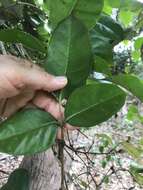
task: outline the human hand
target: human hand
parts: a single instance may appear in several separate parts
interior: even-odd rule
[[[21,108],[25,106],[30,102],[31,104],[31,102],[38,107],[52,114],[55,118],[59,120],[63,117],[63,113],[64,109],[62,107],[62,114],[58,102],[49,95],[49,92],[53,92],[53,91],[61,89],[65,87],[67,83],[67,79],[64,77],[56,77],[49,74],[36,65],[31,63],[31,62],[12,56],[8,55],[1,55],[0,58],[0,115],[4,117],[9,117]],[[71,126],[67,124],[66,126],[67,128],[71,128]]]

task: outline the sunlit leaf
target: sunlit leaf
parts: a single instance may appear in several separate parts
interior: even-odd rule
[[[120,74],[116,76],[114,76],[110,79],[115,83],[120,85],[125,88],[129,91],[134,95],[140,99],[142,102],[143,100],[143,83],[140,79],[133,75],[125,74]]]

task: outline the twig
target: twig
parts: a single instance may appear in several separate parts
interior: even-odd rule
[[[80,129],[77,129],[78,132],[88,139],[90,138],[82,132],[81,131]]]
[[[1,173],[8,175],[9,175],[9,173],[2,170],[0,170],[0,174]]]
[[[64,148],[65,144],[64,137],[64,126],[65,124],[62,112],[62,90],[59,97],[59,108],[61,116],[61,121],[58,122],[60,122],[61,130],[61,140],[59,140],[59,156],[61,164],[61,189],[59,190],[65,190],[65,184],[64,186],[65,182],[65,178],[64,163]]]
[[[95,155],[105,155],[114,154],[115,150],[114,148],[109,151],[110,152],[93,152],[83,151],[77,150],[80,148],[74,148],[72,145],[71,147],[66,144],[65,145],[66,147],[76,153],[84,154]],[[116,153],[122,153],[120,151],[118,152],[117,150]]]

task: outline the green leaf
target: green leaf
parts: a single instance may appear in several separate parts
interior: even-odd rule
[[[10,176],[7,183],[0,189],[2,190],[29,190],[29,175],[27,170],[23,169],[16,169]]]
[[[99,20],[97,26],[97,31],[105,37],[109,38],[110,40],[114,40],[113,45],[115,45],[124,39],[124,31],[122,27],[119,22],[117,22],[108,15],[106,14],[102,14],[102,15]]]
[[[143,4],[137,0],[114,0],[116,1],[110,0],[105,0],[105,2],[106,2],[113,8],[119,8],[121,10],[125,10],[128,11],[126,10],[135,11],[133,12],[138,11],[143,7]]]
[[[129,109],[127,115],[127,119],[131,121],[137,120],[138,121],[142,123],[143,123],[143,117],[139,112],[136,106],[132,105],[129,107]]]
[[[125,74],[119,74],[121,75],[113,76],[111,79],[111,81],[123,87],[129,91],[134,95],[137,97],[143,102],[143,83],[140,79],[133,75]]]
[[[119,8],[120,6],[120,0],[114,0],[116,1],[110,0],[105,0],[105,2],[107,2],[111,7],[115,8]]]
[[[78,0],[49,0],[47,1],[47,5],[49,8],[49,19],[53,27],[54,27],[60,22],[70,15],[77,1]]]
[[[87,188],[88,186],[88,185],[85,181],[81,180],[80,179],[80,183],[82,187]]]
[[[108,141],[108,144],[113,145],[112,139],[109,135],[105,134],[96,134],[97,137],[100,137]]]
[[[139,50],[135,50],[131,52],[132,58],[134,62],[136,62],[140,60],[141,58],[141,51]]]
[[[74,11],[75,16],[81,20],[86,26],[86,27],[90,29],[95,26],[96,22],[99,17],[103,7],[104,1],[102,0],[98,1],[100,0],[89,0],[91,1],[83,0],[78,0],[75,8]]]
[[[129,0],[123,1],[125,0],[120,0],[121,2],[121,6],[120,4],[121,9],[133,11],[131,12],[139,12],[143,7],[143,3],[141,2],[138,1],[140,0]]]
[[[112,63],[113,59],[113,47],[117,44],[124,39],[124,32],[121,26],[110,17],[106,15],[102,15],[95,27],[91,30],[90,34],[92,46],[92,48],[94,55],[99,56],[106,60],[107,62]]]
[[[137,173],[143,173],[143,166],[139,164],[135,163],[131,164],[130,167],[131,171],[133,171]]]
[[[103,73],[107,75],[111,75],[111,73],[110,68],[112,64],[108,62],[104,59],[98,56],[94,56],[94,69],[96,72]]]
[[[97,84],[89,85],[85,86],[75,90],[69,98],[65,109],[65,115],[66,121],[70,124],[74,126],[85,127],[91,127],[96,125],[107,120],[113,115],[118,112],[120,108],[124,105],[126,95],[125,94],[120,88],[112,84],[102,83],[95,83]]]
[[[37,50],[41,52],[46,53],[46,49],[44,44],[42,43],[36,38],[29,34],[24,32],[17,29],[6,29],[4,30],[0,30],[0,41],[14,43],[21,43],[27,47],[32,49]]]
[[[130,143],[126,142],[123,142],[122,144],[125,151],[127,151],[129,155],[130,155],[135,159],[139,159],[142,153],[142,151],[141,150]]]
[[[0,152],[5,152],[10,154],[19,155],[33,154],[39,152],[43,151],[47,149],[53,145],[55,141],[57,129],[57,121],[48,113],[38,109],[24,109],[13,116],[4,122],[0,125]]]
[[[12,1],[8,0],[1,0],[0,3],[0,14],[1,12],[0,17],[1,21],[8,22],[13,25],[14,23],[14,25],[18,24],[19,20],[22,20],[23,18],[23,10],[24,6],[21,4],[13,3],[13,0]],[[10,4],[13,4],[13,6],[10,6]]]
[[[109,15],[112,15],[112,8],[108,3],[107,1],[104,1],[104,5],[103,12]]]
[[[142,176],[143,171],[143,167],[137,164],[135,165],[136,164],[130,166],[130,171],[134,179],[138,184],[143,185],[143,174]]]
[[[109,176],[105,176],[103,180],[104,183],[107,184],[109,183]]]
[[[103,153],[104,151],[104,146],[100,145],[102,146],[99,146],[99,152]]]
[[[128,110],[127,117],[128,120],[133,121],[135,119],[139,119],[139,115],[140,117],[138,110],[136,106],[132,105],[131,105]]]
[[[121,22],[122,23],[123,23],[125,27],[126,27],[130,26],[134,18],[135,14],[130,11],[125,11],[123,10],[119,12],[119,19]]]
[[[141,174],[131,171],[132,175],[134,179],[138,184],[143,185],[143,176]]]
[[[142,147],[143,145],[143,139],[142,137],[139,141],[139,143]]]
[[[137,38],[135,41],[134,45],[135,49],[140,50],[140,49],[143,44],[143,37],[139,37],[141,38]]]
[[[74,89],[85,84],[87,78],[89,74],[91,66],[90,67],[91,61],[91,54],[92,56],[91,49],[88,34],[88,32],[84,25],[78,20],[75,18],[71,16],[64,21],[56,28],[50,41],[48,52],[47,63],[44,64],[45,69],[50,73],[55,75],[57,76],[61,76],[66,75],[68,79],[68,84],[64,91],[65,95],[68,96],[73,90]],[[81,48],[83,43],[84,47],[85,48]]]
[[[102,160],[101,162],[102,168],[104,168],[105,169],[107,165],[107,161],[106,160]]]

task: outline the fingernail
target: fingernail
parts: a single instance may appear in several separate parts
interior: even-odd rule
[[[60,77],[56,77],[56,81],[61,84],[66,84],[67,82],[67,78],[63,76],[58,76]]]

